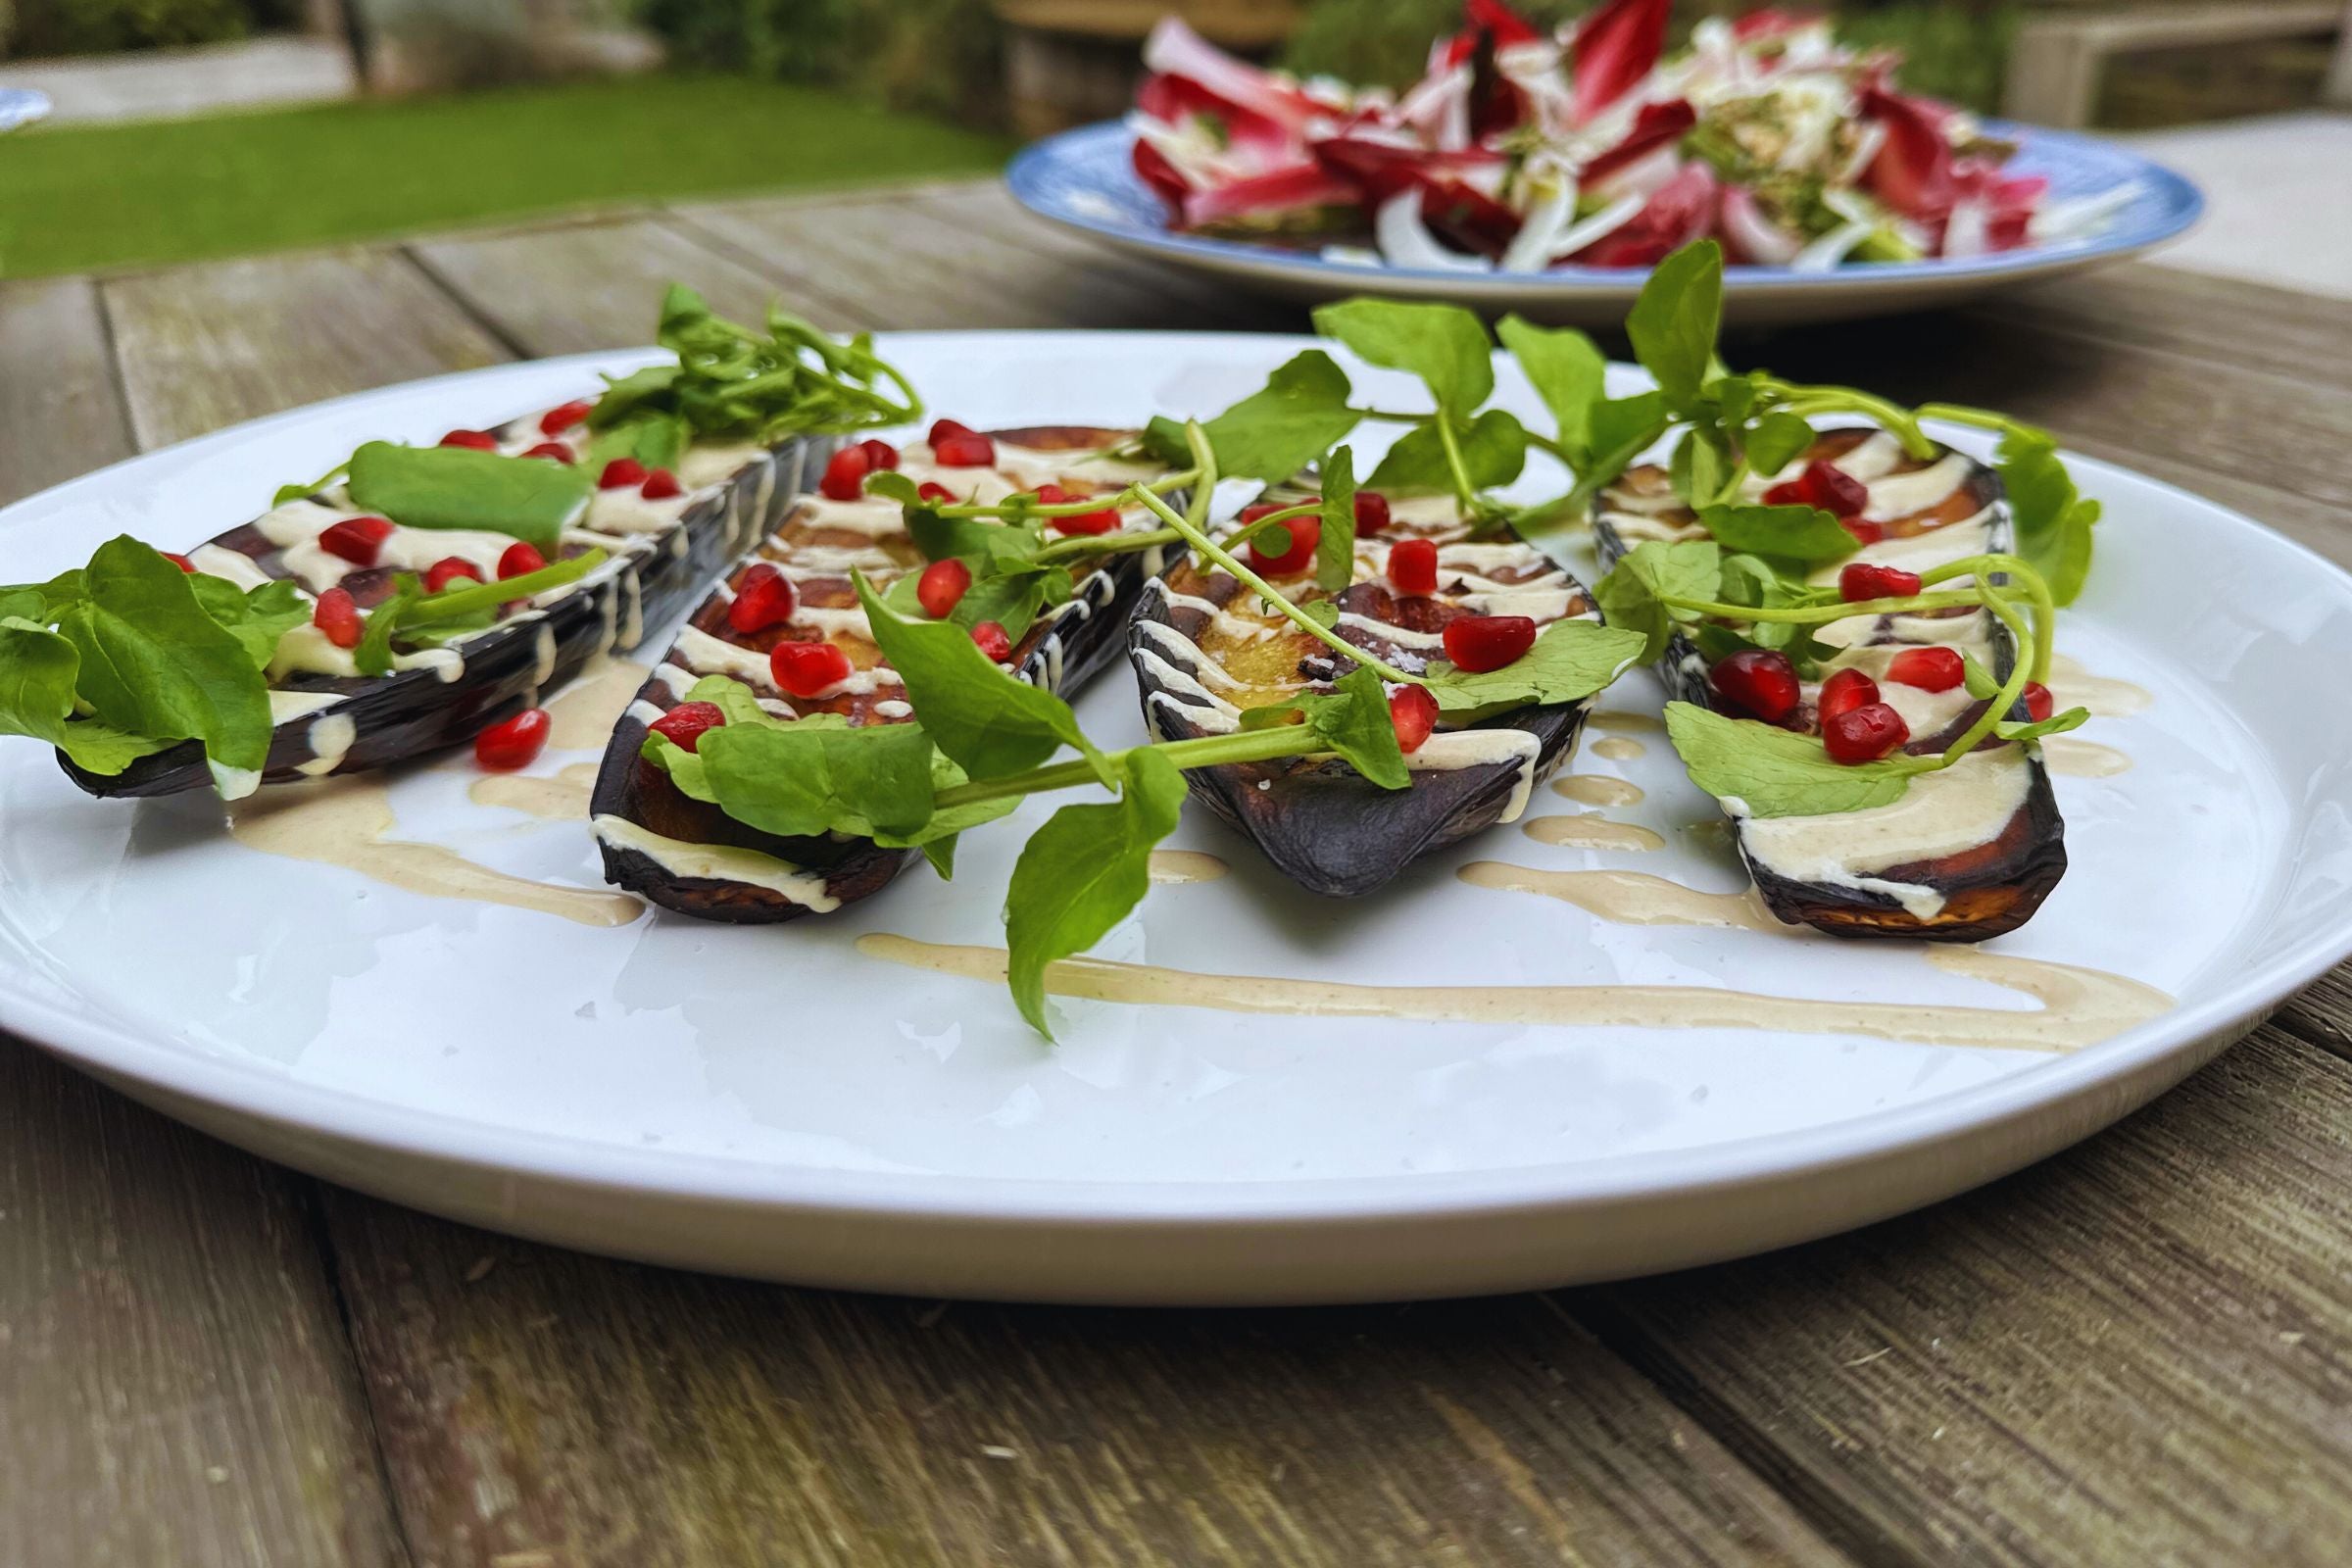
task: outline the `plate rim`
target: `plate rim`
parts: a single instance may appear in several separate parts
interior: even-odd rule
[[[1475,273],[1426,268],[1359,267],[1328,262],[1315,255],[1160,229],[1141,230],[1077,212],[1049,198],[1040,187],[1045,174],[1098,141],[1132,136],[1123,120],[1109,120],[1074,126],[1027,144],[1006,167],[1004,184],[1027,212],[1108,244],[1231,274],[1247,273],[1296,284],[1326,284],[1376,293],[1391,285],[1414,292],[1459,291],[1465,301],[1542,298],[1565,301],[1633,297],[1649,269],[1558,269],[1527,273]],[[1726,290],[1761,298],[1854,289],[1869,292],[2001,279],[2129,258],[2175,239],[2199,220],[2208,206],[2201,187],[2180,172],[2104,137],[1988,118],[1979,122],[1988,133],[2029,146],[2085,150],[2130,162],[2165,202],[2161,218],[2074,244],[2037,246],[1958,261],[1937,259],[1836,269],[1826,273],[1797,273],[1785,267],[1725,266]]]
[[[2338,926],[2310,929],[2227,985],[2104,1041],[2021,1072],[1918,1102],[1816,1126],[1689,1148],[1556,1164],[1396,1175],[1142,1182],[833,1170],[749,1155],[629,1148],[376,1100],[352,1090],[304,1081],[291,1070],[172,1046],[115,1021],[76,1014],[27,986],[27,954],[10,950],[0,970],[0,1028],[100,1077],[197,1102],[232,1121],[261,1120],[362,1152],[468,1167],[616,1195],[638,1194],[716,1205],[1000,1227],[1237,1229],[1313,1222],[1403,1222],[1609,1206],[1812,1178],[2060,1112],[2223,1039],[2226,1044],[2352,953],[2352,917]],[[571,377],[656,356],[654,349],[614,349],[479,368],[372,388],[268,415],[125,459],[0,509],[0,537],[21,524],[21,514],[121,479],[126,470],[158,469],[335,410],[447,386]],[[1052,339],[1246,346],[1261,352],[1320,342],[1307,334],[1121,329],[987,329],[877,333],[877,345]],[[2352,613],[2352,572],[2226,505],[2126,466],[2067,451],[2068,463],[2156,488],[2205,511],[2328,586]],[[1973,441],[1970,431],[1930,421],[1940,432]]]

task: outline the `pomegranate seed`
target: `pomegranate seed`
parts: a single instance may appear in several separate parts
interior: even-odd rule
[[[520,576],[543,568],[547,563],[542,553],[534,546],[526,541],[518,541],[505,549],[497,564],[497,575],[500,580]]]
[[[439,593],[451,582],[460,578],[482,581],[481,571],[470,562],[454,556],[444,558],[432,564],[425,572],[424,585],[427,593]]]
[[[828,499],[847,502],[859,499],[863,493],[863,481],[870,468],[869,459],[861,447],[855,446],[836,451],[829,460],[819,485],[820,493]]]
[[[988,437],[976,435],[950,436],[947,441],[935,444],[933,448],[934,459],[941,466],[957,467],[983,467],[991,466],[995,460],[995,446]]]
[[[1879,702],[1881,695],[1876,682],[1860,669],[1847,668],[1835,671],[1822,684],[1817,701],[1818,715],[1823,723],[1856,708]]]
[[[1749,647],[1734,653],[1717,662],[1710,671],[1710,684],[1722,696],[1757,718],[1777,724],[1796,709],[1801,694],[1798,678],[1788,657],[1776,650]]]
[[[1887,536],[1884,524],[1855,517],[1845,517],[1838,519],[1841,526],[1860,544],[1865,546],[1880,543]]]
[[[358,646],[363,634],[363,621],[353,597],[346,589],[338,585],[328,587],[318,596],[312,619],[315,626],[337,648],[350,649]]]
[[[1002,663],[1010,658],[1012,647],[1008,634],[1001,623],[993,621],[980,621],[971,628],[971,636],[974,643],[993,662]]]
[[[916,591],[918,601],[926,614],[936,619],[948,617],[971,585],[972,575],[968,566],[960,560],[949,559],[930,564],[919,576]]]
[[[1050,518],[1050,525],[1056,532],[1067,535],[1101,535],[1116,530],[1120,524],[1120,518],[1116,509],[1106,509],[1097,512]]]
[[[639,492],[642,498],[652,502],[676,498],[684,493],[682,483],[671,470],[664,468],[655,468],[650,472]]]
[[[1966,676],[1963,657],[1955,650],[1945,647],[1911,648],[1894,656],[1888,662],[1886,676],[1891,681],[1933,692],[1946,691],[1960,685]]]
[[[1856,517],[1867,509],[1869,497],[1866,485],[1827,462],[1816,460],[1809,463],[1796,480],[1773,486],[1765,492],[1764,499],[1768,505],[1811,505],[1841,518]]]
[[[918,498],[925,501],[953,503],[957,499],[953,491],[936,481],[924,481],[918,487]]]
[[[2054,710],[2054,697],[2050,690],[2040,682],[2029,681],[2023,689],[2022,697],[2031,719],[2037,722],[2048,719]]]
[[[1503,668],[1527,653],[1537,638],[1537,624],[1531,617],[1512,615],[1483,615],[1458,618],[1444,626],[1443,643],[1447,659],[1459,669],[1473,673]]]
[[[1884,598],[1905,598],[1921,593],[1922,581],[1918,574],[1898,568],[1859,562],[1844,565],[1838,578],[1840,597],[1847,602],[1860,602]]]
[[[934,421],[927,434],[927,441],[935,449],[945,440],[977,436],[978,432],[957,420],[943,417]]]
[[[520,455],[526,458],[551,460],[568,466],[573,465],[576,461],[570,448],[564,443],[551,441],[534,446]]]
[[[1416,596],[1427,596],[1438,592],[1438,548],[1434,541],[1421,538],[1400,540],[1390,550],[1387,565],[1388,575],[1399,593]]]
[[[498,445],[497,438],[488,432],[468,429],[455,429],[446,433],[439,442],[439,446],[461,448],[481,451],[495,451]]]
[[[1385,495],[1377,492],[1360,491],[1353,497],[1353,519],[1358,536],[1369,537],[1376,536],[1390,525],[1392,518],[1391,507]]]
[[[1270,554],[1252,537],[1247,551],[1250,563],[1259,572],[1270,575],[1287,575],[1306,569],[1312,565],[1320,538],[1320,519],[1310,514],[1293,517],[1278,525],[1288,532],[1292,548],[1278,554]],[[1240,519],[1246,525],[1285,509],[1278,504],[1261,503],[1244,510]]]
[[[483,731],[475,737],[474,750],[477,763],[486,769],[508,771],[523,767],[537,758],[548,742],[552,721],[547,710],[532,708]]]
[[[540,421],[541,433],[551,436],[558,435],[582,423],[594,407],[593,400],[577,400],[559,406],[543,415]]]
[[[896,470],[900,466],[900,457],[896,448],[890,443],[877,438],[870,438],[858,444],[858,449],[865,453],[871,471]]]
[[[163,558],[176,565],[185,573],[193,574],[197,571],[191,561],[185,556],[169,552],[158,552]]]
[[[827,642],[783,642],[770,652],[770,671],[779,688],[796,697],[812,698],[851,675],[855,669],[847,653]]]
[[[748,568],[736,586],[736,596],[728,608],[729,626],[739,633],[754,634],[790,620],[797,608],[797,592],[789,579],[772,564],[759,563]]]
[[[1825,723],[1823,733],[1824,746],[1834,760],[1849,765],[1878,760],[1906,744],[1911,737],[1907,724],[1893,708],[1884,703],[1871,703],[1849,710]]]
[[[606,465],[598,479],[598,488],[606,490],[640,486],[648,476],[648,471],[643,464],[636,459],[624,457],[612,460]]]
[[[661,735],[688,752],[697,752],[701,736],[710,729],[723,726],[726,722],[723,710],[713,703],[697,701],[677,705],[649,726],[651,731]]]
[[[1425,687],[1407,684],[1392,694],[1389,700],[1390,714],[1401,751],[1409,756],[1426,742],[1434,727],[1439,711],[1438,703]]]
[[[322,531],[318,542],[323,550],[356,565],[367,567],[376,564],[381,546],[393,531],[394,525],[384,518],[377,516],[361,516],[340,520]]]

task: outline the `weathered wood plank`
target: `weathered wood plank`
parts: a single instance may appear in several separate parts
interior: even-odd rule
[[[799,1292],[616,1264],[485,1235],[343,1193],[328,1200],[391,1472],[420,1559],[476,1562],[540,1551],[561,1564],[828,1564],[1111,1563],[1379,1564],[1842,1562],[1711,1440],[1586,1336],[1529,1299],[1365,1311],[1207,1314],[1009,1309]]]
[[[2287,491],[2328,506],[2352,506],[2352,467],[2340,460],[2352,438],[2352,389],[2305,384],[2288,376],[2193,358],[2177,352],[2101,341],[2043,320],[2018,320],[1988,307],[1984,313],[1902,318],[1858,330],[1788,331],[1739,340],[1729,356],[1738,365],[1764,365],[1792,379],[1858,385],[1911,403],[1938,401],[1987,406],[2048,426],[2069,442],[2098,441],[2135,452],[2160,454],[2210,471]],[[1903,345],[1898,358],[1887,354],[1891,343]]]
[[[1149,326],[1200,324],[1196,308],[1157,292],[1150,279],[1114,260],[1084,261],[1012,243],[988,232],[966,233],[893,200],[821,207],[799,201],[756,201],[680,207],[675,218],[688,231],[716,239],[756,265],[851,302],[882,323],[901,328],[1025,326]]]
[[[121,394],[114,380],[95,286],[84,278],[62,278],[0,284],[0,504],[6,504],[129,455],[133,447]]]
[[[485,236],[466,235],[416,243],[411,250],[438,280],[480,314],[508,343],[535,357],[651,344],[663,289],[673,280],[699,289],[720,313],[745,321],[758,321],[780,294],[787,307],[828,323],[844,319],[847,307],[820,295],[808,299],[656,219],[640,217],[589,224],[571,224]]]
[[[2333,969],[2305,991],[2287,1002],[2274,1020],[2281,1027],[2329,1053],[2352,1062],[2352,963]]]
[[[2175,485],[2238,512],[2342,564],[2352,566],[2352,515],[2343,509],[2299,494],[2226,473],[2166,454],[2148,452],[2103,438],[2087,438],[2078,435],[2066,437],[2070,450],[2109,461]],[[2129,526],[2118,514],[2119,526]]]
[[[2338,389],[2352,388],[2352,358],[2342,347],[2352,340],[2352,302],[2149,264],[2132,264],[2001,294],[1967,313],[2012,325],[2044,325],[2109,343],[2164,350],[2229,367],[2265,371]]]
[[[2206,1562],[2332,1565],[2352,1533],[2352,1069],[2290,1036],[2267,1028],[2124,1126],[2026,1173],[1902,1220],[1741,1264],[1561,1297],[1562,1303],[1679,1393],[1690,1409],[1789,1487],[1816,1516],[1852,1520],[1847,1539],[1874,1543],[1894,1560],[2012,1564]]]
[[[309,1182],[172,1123],[14,1041],[0,1038],[0,1103],[8,1107],[8,1134],[0,1140],[0,1561],[25,1568],[73,1568],[97,1563],[374,1565],[404,1563],[356,1369],[308,1207]]]
[[[457,307],[407,258],[394,251],[340,251],[226,263],[111,280],[102,285],[113,320],[136,435],[142,447],[165,444],[250,417],[363,389],[501,362],[510,356],[492,336]]]

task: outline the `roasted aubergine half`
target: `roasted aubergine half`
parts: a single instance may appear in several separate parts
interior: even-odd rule
[[[690,749],[719,711],[690,695],[703,678],[722,675],[751,688],[768,713],[789,718],[837,713],[855,727],[903,722],[912,716],[899,678],[874,646],[852,573],[915,612],[966,621],[977,643],[1016,676],[1056,693],[1072,694],[1115,657],[1126,616],[1165,557],[1155,547],[1092,556],[1072,567],[1068,595],[1010,627],[971,617],[986,612],[982,596],[926,565],[900,500],[864,490],[862,475],[887,468],[937,500],[993,504],[1027,495],[1069,505],[1170,473],[1155,462],[1132,459],[1135,431],[1077,426],[1036,426],[980,433],[942,419],[927,440],[897,449],[875,440],[838,454],[817,493],[803,498],[695,612],[615,728],[592,796],[593,824],[610,881],[677,912],[725,922],[767,923],[830,911],[880,890],[914,855],[849,836],[789,837],[763,832],[681,792],[644,753],[651,732]],[[1049,540],[1153,530],[1158,524],[1142,507],[1106,507],[1045,531]]]
[[[2013,930],[2033,915],[2067,866],[2062,821],[2037,745],[1987,731],[1950,765],[1913,774],[1894,800],[1850,809],[1767,815],[1720,789],[1740,855],[1765,903],[1779,918],[1841,936],[1979,941]],[[1947,753],[1986,718],[1993,685],[2010,679],[2020,653],[2007,622],[1984,605],[1949,603],[1910,612],[1861,613],[1807,625],[1796,636],[1720,613],[1679,624],[1656,666],[1674,698],[1729,717],[1760,720],[1795,735],[1818,737],[1834,760],[1894,766]],[[1747,480],[1748,502],[1783,507],[1798,502],[1835,517],[1859,547],[1804,569],[1804,589],[1825,602],[1898,603],[1919,593],[1922,572],[1948,599],[1965,599],[1971,576],[1935,577],[1936,568],[2013,550],[2010,507],[1994,470],[1955,450],[1918,458],[1885,430],[1827,431],[1772,478]],[[1647,545],[1658,578],[1700,561],[1698,598],[1721,599],[1741,567],[1740,542],[1721,541],[1678,494],[1664,466],[1633,466],[1598,493],[1592,523],[1603,564],[1614,568]],[[2030,683],[2000,727],[2011,731],[2049,718],[2047,689]],[[1654,550],[1708,545],[1676,558]],[[1745,639],[1761,633],[1776,646],[1760,649]]]
[[[1533,788],[1569,757],[1592,700],[1526,706],[1462,724],[1419,702],[1422,689],[1390,684],[1410,788],[1382,789],[1338,758],[1229,763],[1187,772],[1192,796],[1251,840],[1291,878],[1318,894],[1351,898],[1383,887],[1419,857],[1523,813]],[[1508,665],[1554,621],[1599,618],[1586,588],[1537,549],[1511,538],[1473,537],[1479,527],[1453,496],[1387,496],[1359,493],[1351,578],[1334,594],[1317,584],[1315,549],[1302,541],[1276,557],[1252,543],[1243,557],[1267,584],[1308,612],[1326,616],[1335,635],[1404,674],[1418,675],[1438,664],[1486,669]],[[1355,666],[1226,570],[1194,556],[1149,586],[1127,635],[1148,727],[1157,740],[1234,733],[1252,710],[1275,710],[1303,693],[1325,692]],[[1297,504],[1315,493],[1301,482],[1271,489],[1226,535],[1235,539],[1258,514]]]
[[[368,442],[320,481],[281,488],[270,511],[176,557],[122,539],[104,547],[88,567],[7,594],[16,613],[54,622],[54,632],[19,627],[1,658],[71,668],[71,714],[20,713],[8,727],[54,741],[74,781],[96,796],[154,796],[215,784],[231,799],[260,784],[378,767],[463,742],[529,709],[600,654],[636,645],[645,626],[677,614],[778,516],[842,432],[906,420],[917,408],[902,380],[860,344],[842,345],[778,313],[761,333],[717,319],[692,291],[673,289],[663,307],[660,338],[676,358],[608,383],[604,391],[485,429],[454,428],[429,447]],[[185,588],[158,575],[160,561],[179,566]]]

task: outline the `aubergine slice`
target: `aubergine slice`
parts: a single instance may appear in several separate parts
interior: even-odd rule
[[[635,647],[645,625],[671,617],[767,527],[838,442],[830,437],[795,437],[772,445],[690,445],[679,465],[680,495],[647,500],[636,486],[598,491],[560,539],[559,559],[602,548],[611,559],[582,578],[509,609],[495,624],[441,646],[399,655],[386,676],[362,676],[348,654],[306,625],[286,635],[270,675],[275,727],[263,776],[265,783],[383,766],[455,745],[529,708],[604,652]],[[358,566],[318,546],[318,535],[338,521],[363,514],[338,486],[283,505],[194,549],[191,567],[250,586],[290,578],[311,595],[340,584],[364,611],[391,596],[397,571],[417,571],[449,556],[466,559],[490,581],[513,539],[494,533],[395,527],[381,545],[375,565]],[[212,786],[201,745],[193,740],[136,760],[117,776],[90,774],[60,754],[61,765],[80,788],[105,798],[157,796]],[[581,456],[589,433],[583,425],[550,435],[534,414],[491,431],[507,455],[559,444]]]
[[[2063,823],[2036,747],[1990,741],[1952,768],[1914,779],[1902,802],[1865,811],[1807,817],[1755,818],[1728,812],[1749,876],[1777,917],[1840,936],[1980,941],[2016,929],[2034,914],[2066,870]],[[1846,429],[1826,432],[1788,466],[1793,473],[1813,460],[1829,462],[1867,486],[1871,500],[1858,528],[1874,538],[1855,555],[1816,574],[1824,582],[1854,560],[1919,571],[1969,556],[2010,550],[2013,536],[2008,504],[1997,474],[1966,455],[1946,450],[1931,461],[1914,459],[1884,432]],[[1945,645],[1973,655],[2004,680],[2017,653],[2005,626],[1980,608],[1906,616],[1855,617],[1817,629],[1816,637],[1842,650],[1823,664],[1823,675],[1850,666],[1870,674],[1912,731],[1909,754],[1939,754],[1981,715],[1984,704],[1958,687],[1938,694],[1886,679],[1887,662],[1907,648]],[[1593,527],[1602,561],[1610,566],[1643,540],[1704,540],[1707,531],[1675,494],[1664,468],[1648,466],[1631,469],[1596,498]],[[1676,635],[1656,667],[1675,698],[1739,715],[1710,687],[1707,662],[1686,637]],[[1818,732],[1817,684],[1809,683],[1788,728]]]
[[[1405,759],[1413,777],[1407,790],[1383,790],[1338,760],[1236,763],[1187,772],[1193,798],[1252,840],[1283,872],[1315,893],[1356,897],[1385,886],[1418,857],[1521,814],[1533,789],[1570,754],[1591,701],[1573,704],[1533,706],[1463,728],[1440,728]],[[1415,673],[1440,657],[1444,627],[1456,618],[1484,614],[1528,615],[1540,624],[1570,617],[1597,618],[1585,587],[1534,548],[1514,540],[1476,541],[1452,497],[1391,497],[1391,523],[1378,537],[1358,539],[1354,581],[1335,597],[1314,586],[1310,567],[1272,583],[1301,605],[1337,597],[1338,635],[1400,669]],[[1188,560],[1149,587],[1128,632],[1148,728],[1166,741],[1233,731],[1243,711],[1328,686],[1347,672],[1347,660],[1259,603],[1233,575]],[[1439,592],[1427,597],[1399,596],[1386,578],[1389,549],[1404,538],[1427,538],[1439,544]],[[1311,492],[1286,486],[1266,499],[1292,503]]]
[[[905,721],[912,713],[870,639],[849,573],[860,569],[879,587],[924,564],[905,529],[901,505],[878,497],[840,501],[809,495],[791,511],[779,528],[742,559],[693,615],[614,730],[592,795],[591,813],[610,881],[679,913],[733,923],[770,923],[827,911],[871,895],[897,875],[915,854],[859,839],[791,838],[761,832],[677,791],[665,773],[640,756],[649,729],[705,675],[728,675],[746,682],[780,716],[833,711],[859,725]],[[1135,438],[1131,430],[1054,425],[991,431],[997,461],[991,468],[938,466],[921,442],[903,449],[899,469],[914,481],[942,483],[958,497],[992,502],[1053,481],[1074,498],[1111,491],[1166,470],[1111,456]],[[1115,658],[1126,613],[1162,563],[1157,550],[1118,554],[1079,578],[1073,600],[1049,610],[1019,636],[1006,662],[1021,678],[1063,694],[1073,693]],[[812,699],[788,697],[772,681],[768,655],[784,641],[831,641],[856,666],[850,677]],[[746,572],[770,563],[794,582],[798,602],[791,619],[760,632],[737,632],[728,613]],[[1157,525],[1142,508],[1123,513],[1120,526],[1138,530]]]

